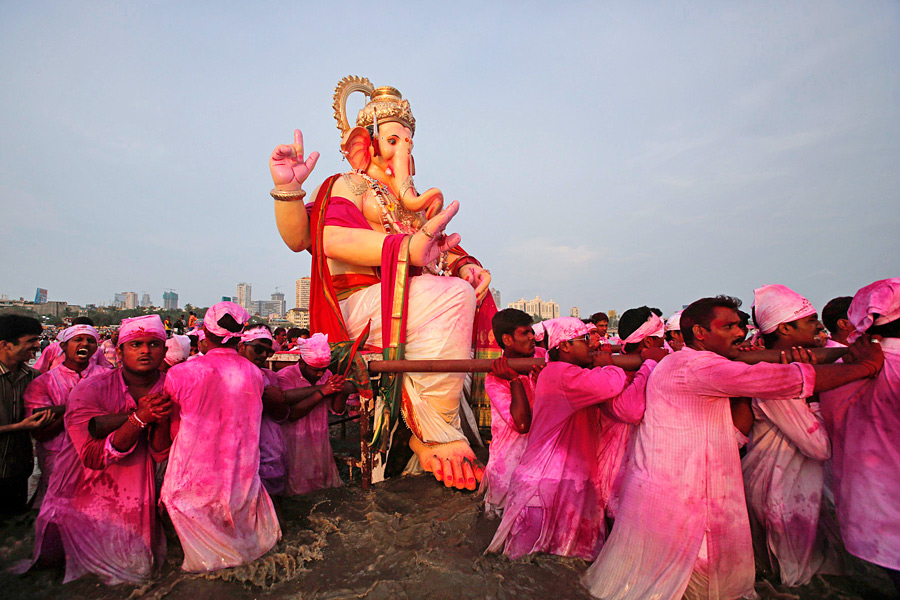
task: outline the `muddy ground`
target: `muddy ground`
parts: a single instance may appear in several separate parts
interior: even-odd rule
[[[146,598],[174,600],[277,599],[498,599],[529,598],[591,599],[578,582],[587,565],[584,561],[541,555],[515,561],[483,554],[498,524],[483,517],[480,501],[474,494],[448,490],[427,476],[395,478],[364,492],[357,477],[346,486],[280,502],[284,538],[269,555],[250,565],[206,575],[188,575],[179,571],[183,554],[171,527],[167,528],[169,554],[159,577],[142,587],[123,586],[107,587],[91,576],[62,586],[63,568],[39,570],[20,577],[6,572],[9,566],[29,556],[33,542],[34,513],[0,522],[0,598],[37,600]],[[847,600],[892,598],[892,587],[886,576],[853,562],[847,576],[818,578],[803,588],[784,591],[759,576],[757,589],[762,598]],[[335,446],[349,447],[349,441],[335,438]]]

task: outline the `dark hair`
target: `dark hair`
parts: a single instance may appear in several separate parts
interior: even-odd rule
[[[298,336],[304,336],[302,335],[310,336],[311,334],[310,330],[306,328],[301,328],[297,330],[299,331]]]
[[[607,314],[603,312],[598,312],[591,315],[590,320],[592,323],[596,324],[601,321],[609,321],[609,318]]]
[[[85,325],[94,326],[93,320],[86,316],[75,317],[72,321],[72,325],[78,325],[82,324]]]
[[[823,309],[822,314],[822,322],[831,334],[837,333],[838,325],[838,320],[848,318],[848,310],[853,298],[849,296],[839,297],[834,298],[827,303]]]
[[[646,306],[629,309],[624,312],[619,319],[618,331],[620,338],[625,339],[641,327],[654,312],[653,309]],[[633,352],[639,344],[627,344],[623,350],[627,353]]]
[[[244,328],[244,332],[256,329],[267,329],[271,334],[271,330],[267,324],[263,323],[256,323],[248,325]]]
[[[681,328],[682,336],[686,345],[691,345],[694,341],[693,326],[698,325],[708,330],[715,315],[715,308],[726,308],[737,312],[742,303],[740,299],[724,295],[713,297],[702,298],[693,302],[681,314]]]
[[[655,314],[661,318],[663,318],[663,313],[661,309],[654,307],[650,307],[650,311]]]
[[[22,315],[10,314],[0,315],[0,340],[14,344],[18,343],[20,337],[30,335],[41,335],[43,332],[43,328],[40,322],[35,318]]]
[[[885,324],[879,325],[873,325],[865,332],[870,335],[879,335],[886,338],[900,338],[900,319],[895,319],[895,320]],[[877,314],[873,317],[877,319]]]
[[[274,331],[273,335],[277,336],[278,335],[281,333],[286,332],[286,329],[283,327],[277,327]]]
[[[530,327],[533,323],[532,317],[526,313],[520,310],[512,308],[507,308],[497,312],[492,319],[492,329],[496,342],[501,349],[505,349],[502,339],[503,334],[512,335],[517,328],[523,326]]]
[[[295,327],[291,327],[291,328],[287,330],[287,335],[288,339],[291,339],[298,338],[301,334],[303,330],[299,328]]]

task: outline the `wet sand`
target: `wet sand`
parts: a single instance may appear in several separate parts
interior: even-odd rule
[[[107,587],[92,575],[62,586],[63,568],[40,569],[20,577],[7,572],[7,567],[31,555],[35,512],[0,523],[0,597],[12,600],[108,599],[139,598],[182,600],[267,599],[489,599],[540,598],[591,599],[578,580],[588,565],[582,560],[539,555],[512,562],[501,556],[482,555],[499,522],[485,519],[479,498],[472,493],[448,490],[428,476],[393,478],[364,493],[357,480],[345,486],[279,502],[284,536],[270,554],[251,564],[206,575],[185,574],[179,569],[183,555],[170,525],[167,529],[168,555],[159,577],[142,587],[123,586]],[[776,599],[879,600],[892,597],[892,584],[881,573],[854,563],[848,576],[817,578],[807,587],[784,591],[760,578],[756,587],[762,598]],[[349,446],[348,442],[335,439],[335,446]]]

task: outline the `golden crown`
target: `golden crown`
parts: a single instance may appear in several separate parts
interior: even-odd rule
[[[350,94],[354,92],[362,92],[371,100],[359,111],[356,121],[356,126],[367,127],[373,125],[376,117],[379,124],[387,122],[398,122],[409,128],[413,136],[415,132],[415,120],[408,101],[402,98],[401,93],[395,88],[388,86],[375,88],[368,79],[355,76],[347,76],[342,79],[335,88],[333,107],[338,127],[344,135],[350,128],[346,113],[346,102]]]

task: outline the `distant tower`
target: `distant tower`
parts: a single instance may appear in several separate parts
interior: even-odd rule
[[[311,277],[302,277],[296,281],[296,308],[297,308],[309,311],[309,304],[311,284]]]
[[[125,308],[131,310],[138,308],[138,298],[137,293],[133,292],[125,292]]]
[[[244,309],[249,311],[251,307],[252,296],[251,291],[251,285],[245,282],[237,283],[237,293],[235,302],[244,308]]]
[[[572,307],[570,311],[570,316],[575,318],[579,318],[580,320],[580,312],[578,307]]]
[[[271,301],[278,303],[278,308],[274,312],[281,316],[285,315],[286,311],[285,294],[277,291],[271,295]]]
[[[496,306],[499,308],[501,306],[501,294],[499,290],[495,288],[490,288],[490,292],[492,296]]]
[[[152,304],[149,293],[144,292],[142,296],[141,303],[141,307],[148,308],[152,306]]]
[[[178,294],[172,289],[163,292],[163,310],[178,310]]]

